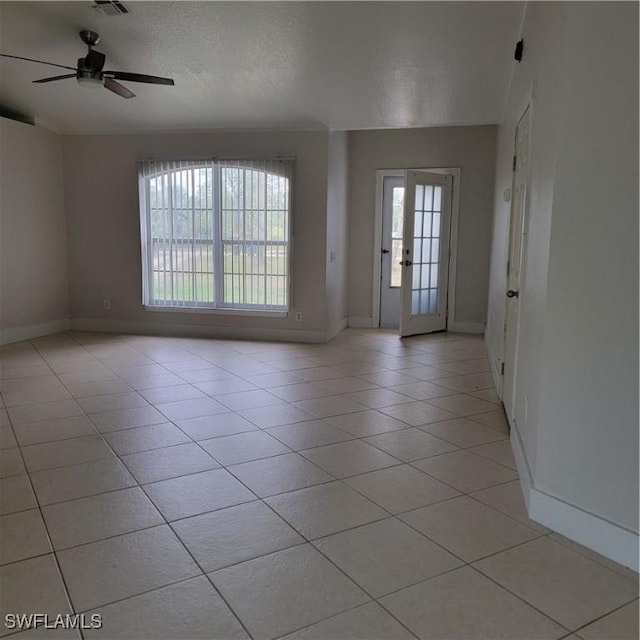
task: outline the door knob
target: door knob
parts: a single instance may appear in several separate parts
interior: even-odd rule
[[[412,264],[412,262],[408,260],[403,261],[405,262],[401,261],[399,263],[401,266],[403,265],[406,266],[411,266]]]
[[[517,291],[512,290],[508,290],[506,295],[507,295],[508,298],[518,298],[519,296],[519,292]]]
[[[390,251],[386,249],[382,249],[382,254],[388,254],[389,252]]]

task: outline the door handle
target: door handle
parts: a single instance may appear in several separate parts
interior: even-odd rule
[[[399,263],[401,266],[403,265],[406,266],[411,266],[412,264],[412,262],[408,260],[403,261],[405,262],[401,261]]]
[[[389,252],[390,251],[386,249],[382,249],[382,254],[388,254]]]
[[[507,295],[508,298],[518,298],[519,296],[519,292],[517,291],[512,290],[508,290],[506,295]]]

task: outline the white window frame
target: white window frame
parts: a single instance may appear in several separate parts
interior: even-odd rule
[[[291,307],[291,266],[293,214],[292,210],[295,166],[293,158],[252,159],[216,159],[176,161],[145,161],[139,163],[139,195],[142,267],[142,302],[145,310],[155,312],[212,314],[243,316],[284,317],[289,315]],[[161,305],[160,300],[152,298],[153,278],[154,271],[150,239],[150,210],[149,206],[150,196],[149,189],[151,176],[180,171],[181,167],[194,169],[199,168],[213,168],[214,196],[218,203],[212,203],[213,227],[210,241],[213,246],[214,271],[214,301],[199,303],[192,301],[181,303],[173,300]],[[283,174],[289,179],[287,198],[287,234],[285,239],[281,241],[223,240],[221,231],[222,215],[219,186],[220,171],[226,166],[237,167],[244,170],[251,169],[269,173],[267,164],[288,163],[289,167]],[[223,285],[224,275],[221,268],[224,262],[224,246],[230,244],[282,245],[286,247],[285,288],[286,304],[276,306],[246,303],[235,307],[233,303],[225,302]],[[148,170],[152,165],[158,165],[158,171]]]

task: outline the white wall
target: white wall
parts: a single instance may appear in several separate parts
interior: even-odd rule
[[[68,328],[69,303],[67,280],[67,252],[62,163],[62,144],[59,136],[43,128],[0,118],[0,343],[16,341]]]
[[[347,317],[348,261],[348,141],[346,132],[333,132],[329,134],[328,153],[327,208],[326,287],[327,319],[330,334],[343,327]]]
[[[168,332],[188,329],[208,335],[225,335],[310,340],[322,340],[326,329],[325,286],[326,266],[327,132],[225,132],[144,135],[68,136],[64,138],[65,183],[67,192],[67,214],[69,223],[71,312],[74,326],[117,330]],[[284,318],[273,318],[192,313],[165,313],[144,311],[141,300],[141,269],[137,171],[135,161],[146,158],[259,157],[296,156],[292,219],[292,283],[291,310],[303,312],[303,322],[295,322],[293,314]],[[111,311],[102,310],[105,297],[111,300]]]
[[[376,169],[460,167],[461,171],[457,270],[456,277],[455,322],[464,323],[485,324],[486,312],[495,164],[496,126],[443,127],[349,132],[349,317],[363,319],[372,318],[372,268],[374,249]]]
[[[521,290],[521,316],[515,422],[511,439],[523,455],[521,473],[532,484],[529,496],[531,516],[604,554],[637,569],[638,555],[638,68],[637,3],[529,3],[523,27],[524,59],[515,69],[504,125],[500,127],[487,341],[492,361],[501,361],[509,205],[501,201],[502,190],[510,185],[515,125],[534,83],[526,268]]]

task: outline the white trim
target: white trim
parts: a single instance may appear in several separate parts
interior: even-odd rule
[[[255,310],[247,309],[216,308],[204,307],[192,307],[149,305],[143,305],[144,311],[166,313],[182,313],[197,314],[216,315],[239,316],[268,317],[277,317],[279,318],[293,316],[293,312],[281,311]]]
[[[328,342],[334,337],[342,331],[348,326],[348,319],[349,318],[345,317],[341,319],[333,322],[328,325],[326,333],[326,341]]]
[[[379,325],[375,323],[374,318],[368,317],[361,317],[349,316],[348,321],[348,327],[363,328],[375,328]]]
[[[448,331],[453,332],[473,334],[484,334],[485,330],[485,323],[458,322],[454,322],[450,323],[447,329]]]
[[[5,329],[0,329],[0,345],[8,344],[31,339],[42,336],[64,332],[70,329],[70,319],[59,319],[43,323]]]
[[[510,439],[519,474],[523,496],[529,517],[533,520],[602,555],[637,572],[639,568],[639,550],[640,538],[638,534],[591,513],[581,509],[534,487],[530,470],[524,449],[516,425],[511,430]]]
[[[449,247],[450,251],[447,298],[448,320],[447,328],[449,331],[449,323],[455,323],[455,291],[459,218],[460,187],[461,179],[461,168],[452,167],[446,168],[420,167],[422,168],[392,169],[386,169],[376,170],[376,184],[373,256],[372,311],[371,324],[366,326],[380,327],[380,306],[381,270],[380,251],[382,244],[382,193],[384,177],[392,177],[405,176],[406,170],[425,171],[453,176],[453,195],[451,203],[451,215]],[[350,326],[364,326],[366,325],[353,325],[350,318]]]
[[[229,326],[177,323],[159,323],[111,320],[95,318],[77,318],[71,320],[71,328],[75,330],[148,335],[234,339],[242,339],[313,343],[325,343],[327,339],[327,331],[318,331],[287,329],[272,329]]]

